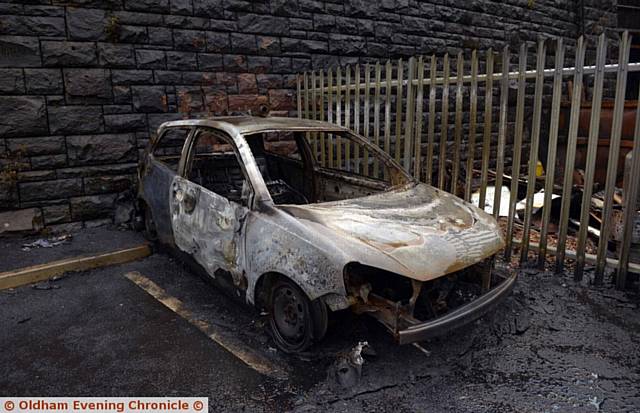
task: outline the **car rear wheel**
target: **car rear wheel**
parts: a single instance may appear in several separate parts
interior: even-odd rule
[[[328,316],[325,304],[320,300],[311,301],[301,289],[290,280],[282,278],[277,280],[272,287],[269,295],[270,325],[272,335],[277,346],[286,353],[296,353],[304,351],[315,341],[321,340],[326,332]]]

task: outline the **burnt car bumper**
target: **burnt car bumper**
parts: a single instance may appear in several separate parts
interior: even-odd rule
[[[485,293],[473,301],[454,310],[440,317],[424,322],[417,323],[400,330],[397,330],[395,336],[399,344],[407,344],[420,341],[440,335],[474,321],[481,317],[492,310],[509,295],[515,284],[517,277],[517,273],[513,272],[509,277],[505,279],[498,285]]]

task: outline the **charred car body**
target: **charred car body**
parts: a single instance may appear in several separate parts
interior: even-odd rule
[[[324,122],[289,118],[253,117],[230,117],[168,122],[160,126],[156,139],[152,140],[139,169],[139,201],[144,210],[145,231],[150,238],[173,246],[193,259],[209,276],[243,294],[247,302],[267,310],[274,341],[286,352],[301,351],[326,334],[328,312],[351,308],[355,311],[372,315],[391,331],[398,343],[408,343],[429,338],[482,316],[510,292],[516,277],[492,273],[493,257],[504,245],[498,224],[491,216],[454,196],[414,180],[386,153],[345,128]]]

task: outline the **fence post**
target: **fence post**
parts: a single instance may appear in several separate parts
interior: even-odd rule
[[[618,65],[616,90],[613,119],[608,159],[605,189],[604,203],[600,235],[597,252],[597,258],[595,276],[595,284],[602,284],[604,275],[604,270],[606,263],[606,256],[611,224],[611,217],[613,206],[613,195],[615,187],[622,127],[625,95],[626,91],[627,73],[630,47],[629,34],[625,30],[620,45],[620,51]],[[620,283],[620,277],[616,283],[617,288],[625,288]]]
[[[327,79],[327,119],[329,123],[334,123],[333,114],[333,71],[330,67],[328,70]],[[328,164],[329,168],[333,168],[334,138],[332,134],[327,135],[327,150]]]
[[[296,77],[296,81],[297,97],[296,95],[297,101],[297,116],[298,118],[302,118],[302,94],[301,89],[302,91],[301,83],[301,79],[299,73]]]
[[[342,120],[342,94],[341,90],[342,86],[342,71],[340,67],[338,67],[336,73],[336,116],[337,124],[341,126],[343,125]],[[336,137],[336,160],[335,165],[337,169],[341,169],[342,149],[341,137],[338,134]]]
[[[365,92],[363,114],[364,118],[363,120],[364,136],[368,142],[371,142],[370,135],[370,90],[371,86],[370,79],[370,67],[369,63],[366,63],[364,68],[365,72]],[[363,155],[362,167],[364,176],[369,176],[369,154],[367,149],[365,147]]]
[[[462,136],[462,114],[463,92],[464,61],[462,52],[460,51],[457,56],[456,69],[456,80],[455,115],[454,137],[453,160],[453,165],[451,189],[452,194],[457,195],[457,191],[461,156],[460,157],[460,152]]]
[[[320,92],[319,120],[325,121],[325,113],[324,84],[325,86],[324,77],[324,70],[321,70],[319,74]],[[320,147],[320,160],[321,166],[326,166],[326,160],[325,137],[326,133],[321,132],[319,137],[320,141],[319,143]],[[318,137],[315,138],[318,139]]]
[[[546,168],[545,188],[544,207],[542,211],[542,223],[540,237],[538,260],[538,268],[544,271],[546,259],[548,227],[550,217],[550,213],[554,183],[558,135],[559,123],[559,116],[561,99],[563,75],[564,55],[564,44],[562,38],[558,38],[556,44],[555,65],[550,122],[548,149]]]
[[[448,53],[444,55],[443,62],[443,69],[442,104],[441,102],[442,107],[440,139],[439,158],[439,173],[438,188],[445,191],[445,171],[447,147],[448,121],[448,110],[449,102],[448,104],[449,92],[449,75],[450,71],[449,64],[449,58]]]
[[[479,196],[479,207],[483,210],[485,209],[486,191],[488,183],[488,171],[490,159],[490,154],[492,131],[492,117],[493,113],[492,109],[493,93],[493,82],[494,60],[493,50],[491,47],[486,54],[486,74],[484,112],[484,124],[482,150],[481,180],[481,184]]]
[[[402,112],[403,90],[403,61],[400,57],[397,64],[397,76],[396,99],[396,115],[395,138],[395,158],[396,162],[400,163],[401,134],[402,128]]]
[[[350,65],[346,67],[345,83],[346,87],[345,96],[345,127],[351,129],[351,76],[351,70]],[[349,171],[350,169],[351,150],[350,145],[350,140],[346,139],[344,143],[344,152],[345,170]]]
[[[604,33],[599,36],[596,57],[596,70],[591,103],[592,107],[591,112],[587,150],[587,154],[585,170],[585,176],[580,217],[580,225],[578,231],[578,238],[576,250],[577,258],[574,273],[574,280],[578,281],[582,280],[585,261],[585,252],[590,209],[595,170],[596,166],[596,159],[600,124],[601,104],[603,91],[604,73],[604,67],[606,58],[607,46],[605,34]]]
[[[504,168],[504,154],[506,143],[507,115],[508,96],[509,92],[509,80],[508,75],[509,71],[510,55],[509,47],[505,46],[503,50],[502,61],[500,108],[500,112],[496,162],[496,177],[493,206],[493,216],[498,219],[501,200],[501,191]]]
[[[358,63],[355,67],[355,75],[354,81],[355,85],[354,100],[354,130],[356,134],[361,134],[360,123],[360,98],[361,92],[360,81],[361,77],[360,72],[360,66]],[[353,168],[356,173],[360,172],[359,166],[360,148],[358,144],[354,144],[353,153],[353,159],[354,161]]]
[[[620,288],[624,288],[626,284],[629,260],[629,253],[634,231],[634,223],[636,216],[636,212],[638,195],[638,188],[640,184],[640,141],[638,140],[640,136],[640,105],[638,105],[636,111],[634,135],[635,139],[632,151],[632,164],[629,176],[631,181],[627,184],[628,192],[624,194],[624,200],[623,219],[624,227],[622,236],[621,251],[618,266],[617,277],[617,284]],[[640,102],[640,89],[639,91],[638,102]]]
[[[523,235],[523,241],[521,247],[520,264],[528,262],[528,258],[531,218],[533,206],[533,198],[535,189],[539,142],[542,105],[542,99],[544,84],[544,74],[546,55],[545,41],[541,39],[538,42],[537,51],[536,78],[534,100],[534,108],[531,129],[531,140],[529,156],[526,200],[525,203],[525,213]],[[550,208],[550,204],[546,207]]]
[[[374,138],[373,138],[375,146],[380,147],[380,99],[381,77],[381,66],[379,62],[376,62],[375,67],[375,78],[374,101]],[[379,161],[377,156],[374,156],[373,169],[373,174],[375,178],[379,178]]]
[[[583,69],[585,53],[584,39],[582,35],[578,40],[576,51],[574,80],[571,104],[571,109],[567,148],[566,159],[564,166],[564,175],[562,195],[560,220],[556,258],[556,273],[562,272],[564,265],[565,251],[569,212],[572,189],[573,167],[574,168],[579,118],[580,104],[582,91],[583,73]]]
[[[427,153],[426,162],[426,182],[430,185],[432,182],[433,156],[434,152],[435,136],[435,128],[436,92],[437,90],[435,82],[437,69],[437,59],[435,54],[431,56],[430,71],[429,98],[429,109]]]
[[[523,129],[526,79],[525,74],[527,67],[527,61],[528,45],[524,43],[520,46],[519,59],[518,84],[516,110],[515,131],[512,164],[512,173],[509,202],[506,236],[505,260],[509,261],[511,257],[512,249],[513,230],[519,183],[521,160],[523,136]],[[505,72],[503,68],[503,77]]]
[[[464,197],[465,201],[470,202],[473,176],[473,172],[476,138],[477,106],[477,93],[478,83],[477,79],[478,65],[477,51],[473,49],[471,57],[471,73],[470,96],[470,114],[468,142],[468,150],[466,166],[466,175]]]
[[[417,70],[418,78],[416,104],[416,126],[414,144],[414,176],[419,182],[421,179],[421,152],[423,113],[423,100],[424,78],[424,61],[422,56],[420,56],[418,62]]]
[[[387,60],[385,67],[386,86],[385,87],[385,115],[384,138],[384,151],[388,154],[390,154],[390,141],[391,119],[391,107],[392,85],[392,65],[390,61],[391,60]],[[387,179],[388,177],[388,173],[387,168],[384,168],[384,178]]]
[[[404,146],[403,155],[403,166],[409,173],[411,170],[411,161],[413,137],[413,127],[415,111],[414,87],[413,82],[415,78],[416,66],[415,57],[411,57],[408,62],[407,96],[406,110]]]

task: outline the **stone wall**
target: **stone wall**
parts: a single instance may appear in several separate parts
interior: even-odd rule
[[[572,41],[583,31],[591,35],[616,26],[615,1],[587,0],[580,2],[555,0],[459,1],[434,0],[419,2],[411,0],[349,1],[288,0],[26,0],[0,4],[0,210],[33,209],[39,222],[60,228],[104,223],[129,218],[130,198],[126,191],[135,187],[136,159],[159,124],[166,120],[250,111],[267,101],[275,114],[295,114],[295,74],[305,70],[420,54],[455,52],[460,49],[498,47],[544,36],[562,36]]]

